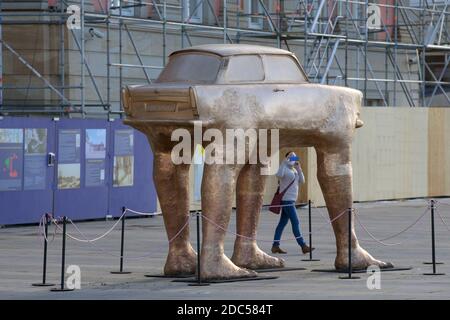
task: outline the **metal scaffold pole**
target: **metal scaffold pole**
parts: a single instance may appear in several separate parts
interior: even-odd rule
[[[32,72],[31,76],[41,79],[43,89],[56,96],[55,100],[42,98],[41,108],[26,109],[27,105],[18,105],[14,98],[23,90],[34,96],[38,91],[35,83],[8,82],[8,74],[3,74],[0,101],[1,112],[10,114],[41,113],[64,116],[78,113],[84,117],[122,115],[120,88],[125,83],[151,82],[159,70],[167,64],[166,58],[171,51],[188,46],[207,42],[238,43],[257,42],[264,45],[281,47],[283,41],[287,49],[300,56],[311,81],[354,87],[364,92],[365,104],[386,106],[417,105],[429,107],[441,92],[450,105],[450,97],[443,89],[450,84],[445,77],[450,61],[447,57],[437,70],[430,62],[431,56],[448,57],[450,50],[449,19],[449,1],[435,2],[421,0],[415,5],[399,0],[386,3],[346,0],[279,0],[272,3],[267,0],[230,3],[226,0],[218,0],[130,1],[99,2],[101,9],[82,0],[73,1],[69,3],[59,0],[57,9],[48,8],[38,12],[23,10],[0,11],[0,28],[3,28],[2,49],[13,54],[3,55],[3,65],[10,63],[21,63]],[[59,41],[55,63],[57,82],[33,61],[29,60],[16,40],[5,42],[5,32],[11,32],[5,25],[57,26]],[[67,32],[66,23],[70,15],[66,10],[69,4],[78,5],[80,10],[80,29],[75,32]],[[374,5],[379,12],[382,26],[378,29],[369,29],[367,21],[372,18]],[[105,30],[106,36],[93,36],[89,33],[94,29]],[[161,58],[161,64],[155,65],[147,61],[155,61],[155,55]],[[81,59],[72,60],[72,54],[78,50]],[[49,44],[43,43],[37,50],[44,50]],[[106,66],[105,72],[98,68],[99,63]],[[410,68],[399,62],[408,61]],[[80,75],[69,72],[79,69]],[[123,38],[124,27],[128,38]]]

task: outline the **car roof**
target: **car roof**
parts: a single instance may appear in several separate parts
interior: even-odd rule
[[[190,47],[175,51],[170,55],[189,52],[203,52],[215,54],[221,56],[228,56],[244,54],[271,54],[294,55],[289,51],[285,50],[271,47],[255,45],[243,44],[208,44],[204,45],[199,45]]]

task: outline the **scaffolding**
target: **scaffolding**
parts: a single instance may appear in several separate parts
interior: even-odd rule
[[[122,116],[120,89],[126,83],[151,83],[166,63],[168,55],[173,50],[201,43],[244,43],[253,42],[294,51],[302,62],[311,82],[354,87],[364,92],[365,106],[404,106],[415,107],[450,106],[450,77],[448,71],[450,60],[450,37],[448,29],[449,1],[403,0],[383,0],[378,2],[342,0],[147,0],[89,0],[11,1],[3,0],[0,13],[0,44],[2,56],[0,67],[0,115],[21,115],[38,114],[62,116],[103,117],[113,118]],[[46,25],[40,50],[52,52],[53,72],[44,72],[36,63],[36,47],[31,49],[21,42],[20,25],[34,31]],[[18,80],[10,66],[18,64],[28,73]],[[96,50],[86,49],[86,42],[98,41]],[[31,104],[29,97],[49,91],[44,98],[35,98]],[[52,43],[51,48],[46,47],[46,41]]]

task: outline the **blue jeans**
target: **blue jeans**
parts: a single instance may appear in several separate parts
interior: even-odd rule
[[[291,220],[292,230],[296,238],[297,243],[301,246],[306,245],[300,231],[300,223],[297,214],[295,206],[295,201],[282,201],[281,204],[282,205],[292,204],[292,206],[283,206],[282,209],[280,219],[275,231],[273,246],[279,246],[282,234],[283,231],[289,220]]]

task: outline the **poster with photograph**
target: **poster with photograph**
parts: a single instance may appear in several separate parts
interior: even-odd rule
[[[86,140],[85,147],[86,159],[104,159],[106,155],[106,129],[86,129]]]
[[[25,128],[25,142],[24,147],[25,151],[24,162],[24,190],[41,190],[46,188],[47,158],[47,128]]]
[[[81,129],[59,129],[58,144],[58,189],[80,188],[80,153]]]
[[[114,156],[113,177],[113,187],[133,186],[134,170],[134,156]]]
[[[125,130],[116,130],[114,136],[114,154],[113,179],[113,186],[118,187],[129,186],[133,186],[134,172],[134,130],[123,129]]]
[[[58,189],[63,189],[80,188],[80,164],[78,163],[75,163],[71,164],[59,164],[58,167]]]
[[[25,154],[46,154],[47,144],[47,128],[25,128]]]
[[[16,128],[8,129],[2,128],[0,131],[0,191],[10,191],[8,190],[16,191],[22,189],[22,179],[23,157],[23,129],[14,129]]]
[[[106,129],[86,129],[85,155],[86,159],[85,166],[85,187],[105,186],[105,172],[106,142]]]

